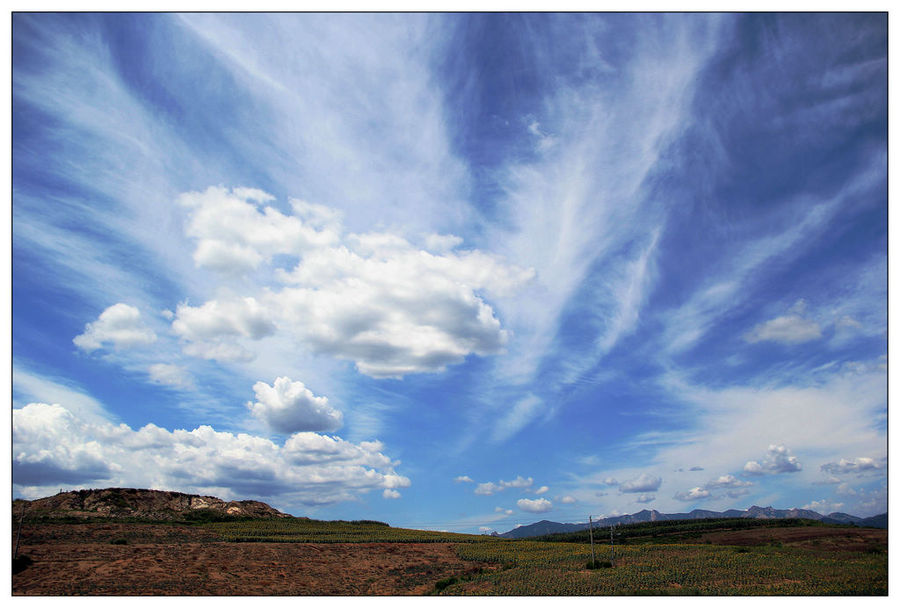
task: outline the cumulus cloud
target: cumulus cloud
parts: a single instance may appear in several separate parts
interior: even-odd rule
[[[782,445],[770,445],[768,449],[766,457],[762,463],[755,461],[748,461],[744,467],[744,473],[751,475],[758,475],[788,473],[800,471],[803,468],[796,456],[791,455],[790,450]]]
[[[393,489],[387,488],[383,490],[383,497],[386,499],[398,499],[401,497],[401,493]]]
[[[830,462],[822,465],[821,470],[834,474],[846,474],[859,473],[876,470],[882,468],[880,463],[873,458],[863,457],[857,458],[841,459],[837,462]]]
[[[517,488],[522,489],[529,488],[533,483],[533,479],[530,477],[526,479],[518,475],[515,480],[507,481],[501,480],[497,483],[492,482],[478,483],[473,493],[480,495],[491,495],[509,488]]]
[[[507,515],[511,515],[515,512],[514,511],[510,509],[506,509],[502,507],[496,507],[494,512],[501,513]]]
[[[294,381],[287,377],[278,377],[271,386],[261,381],[254,384],[253,388],[256,395],[256,402],[247,402],[247,406],[255,417],[265,423],[274,431],[287,434],[302,431],[335,431],[343,425],[343,414],[330,406],[326,397],[314,395],[302,382]]]
[[[739,488],[753,486],[752,482],[743,481],[736,478],[732,475],[728,474],[729,475],[723,475],[715,479],[708,482],[704,487],[706,489],[731,488]]]
[[[459,483],[474,483],[474,481],[467,475],[462,475],[464,476],[459,476],[455,478],[454,477],[454,482]]]
[[[539,495],[545,493],[549,491],[549,487],[545,485],[546,486],[542,486],[536,490],[535,489],[535,494]]]
[[[835,502],[823,499],[821,500],[815,500],[799,508],[803,509],[810,510],[826,515],[838,511],[844,506],[844,502]]]
[[[153,343],[157,338],[156,334],[142,323],[140,319],[140,311],[135,307],[122,303],[118,303],[109,307],[102,312],[96,321],[87,323],[84,332],[73,339],[73,343],[80,349],[86,352],[90,352],[100,349],[106,344],[110,344],[117,350]]]
[[[821,328],[816,322],[805,319],[798,315],[787,315],[756,325],[751,331],[744,335],[744,339],[748,342],[753,343],[764,341],[772,341],[784,344],[796,344],[822,338]]]
[[[176,388],[190,388],[194,386],[193,381],[189,373],[183,368],[175,364],[157,363],[149,366],[147,370],[151,381],[155,383]]]
[[[538,499],[520,499],[516,502],[520,510],[533,513],[543,513],[552,510],[553,506],[551,502],[543,497]]]
[[[57,491],[60,484],[82,486],[98,482],[116,486],[176,489],[184,492],[216,493],[224,498],[253,496],[278,497],[284,502],[311,505],[326,504],[349,500],[372,490],[396,490],[410,485],[410,480],[394,472],[396,463],[382,453],[383,445],[379,442],[352,443],[342,439],[308,432],[296,433],[280,445],[261,437],[216,431],[205,425],[190,431],[178,429],[171,431],[149,424],[135,431],[126,425],[84,420],[58,404],[31,403],[13,411],[13,482],[26,495],[37,497]]]
[[[627,493],[643,493],[657,491],[662,482],[661,478],[644,473],[636,478],[623,482],[619,486],[620,492]]]
[[[173,332],[186,342],[185,352],[193,356],[224,361],[236,361],[253,359],[253,354],[237,342],[238,337],[257,340],[275,333],[276,328],[269,311],[253,297],[233,297],[209,301],[201,306],[195,307],[183,303],[178,305],[172,325]]]
[[[709,491],[700,487],[695,487],[686,492],[678,492],[673,496],[677,500],[687,502],[701,500],[709,497],[710,493]]]
[[[185,234],[197,240],[194,260],[197,265],[227,274],[243,274],[254,270],[263,262],[278,254],[299,255],[311,248],[336,243],[337,235],[329,229],[317,230],[311,222],[304,222],[301,213],[310,209],[301,202],[293,208],[299,215],[285,215],[273,207],[263,205],[274,200],[273,196],[259,190],[248,188],[237,188],[230,190],[220,187],[211,187],[203,192],[189,192],[181,195],[177,201],[189,211]]]
[[[336,214],[323,206],[292,200],[292,214],[286,215],[269,206],[259,208],[259,203],[271,200],[271,196],[257,191],[211,188],[203,192],[186,193],[178,200],[190,210],[188,234],[198,239],[195,260],[200,266],[240,273],[250,271],[279,254],[295,257],[297,263],[291,269],[276,268],[275,276],[284,286],[280,289],[270,288],[256,298],[213,300],[198,307],[179,306],[172,329],[186,341],[185,353],[206,358],[245,360],[251,356],[236,338],[258,339],[281,330],[314,352],[352,360],[361,373],[374,377],[401,377],[409,373],[438,372],[472,354],[489,355],[501,352],[509,338],[483,294],[509,295],[534,276],[534,271],[506,264],[495,255],[477,251],[452,251],[461,241],[453,235],[430,235],[425,239],[432,251],[420,250],[399,235],[379,232],[343,235]]]
[[[577,502],[577,500],[574,496],[566,495],[559,499],[559,503],[560,502],[564,504],[573,504]]]
[[[636,500],[635,498],[636,502],[641,503],[648,503],[652,502],[656,499],[656,495],[645,494],[641,494]]]

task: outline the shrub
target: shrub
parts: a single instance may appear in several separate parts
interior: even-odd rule
[[[589,561],[586,565],[586,569],[591,569],[609,568],[613,567],[612,562],[608,561],[592,560],[594,561]]]

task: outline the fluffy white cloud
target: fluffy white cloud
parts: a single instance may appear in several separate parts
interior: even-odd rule
[[[549,491],[549,487],[545,485],[546,486],[541,486],[539,489],[535,490],[535,494],[539,495],[542,494],[547,493],[545,492]]]
[[[866,471],[881,469],[881,464],[873,458],[864,457],[847,459],[842,458],[837,462],[830,462],[821,466],[821,470],[835,474],[843,474],[860,473]]]
[[[677,492],[674,497],[677,500],[686,502],[700,500],[710,497],[710,492],[707,490],[699,487],[695,487],[686,492]]]
[[[834,502],[823,499],[821,500],[815,500],[799,508],[815,511],[819,513],[827,515],[840,510],[844,506],[844,502]]]
[[[800,471],[802,466],[797,457],[792,455],[789,449],[782,445],[770,445],[767,451],[767,455],[763,462],[753,461],[748,461],[744,466],[744,473],[751,475],[758,475],[788,473]]]
[[[90,352],[102,348],[107,342],[118,350],[153,343],[157,338],[156,334],[140,321],[140,311],[135,307],[122,303],[117,303],[104,310],[96,321],[86,324],[84,332],[73,339],[73,343],[83,351]]]
[[[229,361],[250,359],[253,355],[236,341],[237,338],[247,338],[255,340],[274,334],[276,329],[269,312],[253,297],[233,297],[210,301],[198,307],[193,307],[187,304],[178,304],[172,326],[174,333],[188,343],[184,351],[190,355],[210,359]]]
[[[280,433],[292,433],[302,431],[335,431],[343,425],[343,414],[330,406],[326,397],[314,395],[302,382],[294,381],[287,377],[278,377],[271,386],[263,382],[256,382],[253,387],[256,395],[256,402],[248,402],[247,406],[255,417],[264,422],[273,430]]]
[[[522,489],[529,488],[533,483],[533,479],[530,477],[526,479],[518,475],[515,480],[507,481],[501,480],[497,483],[492,482],[478,483],[473,493],[480,495],[491,495],[509,488],[517,488]]]
[[[620,492],[627,493],[644,493],[658,490],[662,482],[661,478],[644,473],[636,478],[623,482],[619,486]]]
[[[736,478],[733,475],[727,474],[710,481],[703,487],[706,489],[731,488],[738,488],[747,487],[753,485],[752,482],[743,481]]]
[[[570,495],[566,495],[559,499],[559,503],[560,502],[564,504],[573,504],[577,502],[576,498]]]
[[[216,431],[207,425],[191,430],[168,430],[149,424],[136,431],[124,424],[83,421],[60,405],[32,403],[13,411],[13,481],[23,494],[34,497],[54,492],[63,484],[82,487],[95,482],[119,486],[175,489],[186,492],[215,493],[223,497],[276,497],[289,504],[317,505],[349,500],[370,490],[393,490],[410,485],[410,481],[394,471],[395,463],[381,452],[383,445],[378,442],[351,443],[339,438],[310,433],[295,433],[282,446],[262,437]]]
[[[383,492],[383,497],[386,499],[398,499],[401,497],[401,493],[393,489],[387,488]]]
[[[184,368],[174,364],[158,363],[149,366],[147,371],[152,382],[177,388],[190,388],[194,385],[190,375]]]
[[[538,499],[520,499],[516,502],[520,510],[533,513],[543,513],[552,510],[553,506],[551,502],[543,497]]]
[[[795,344],[822,338],[821,328],[816,322],[806,319],[798,315],[789,315],[779,317],[757,325],[743,337],[747,342],[754,343],[764,341],[772,341],[784,344]]]
[[[478,251],[453,252],[459,237],[431,235],[425,239],[434,253],[414,247],[404,237],[384,232],[342,235],[337,214],[322,206],[292,200],[292,214],[286,215],[269,206],[261,209],[256,203],[272,200],[260,191],[212,189],[182,195],[180,201],[191,210],[188,234],[198,239],[195,260],[202,266],[241,273],[255,268],[279,254],[296,257],[296,265],[289,271],[276,267],[275,275],[285,286],[241,299],[213,300],[199,307],[179,306],[172,330],[186,341],[185,353],[207,358],[246,360],[252,356],[236,338],[258,339],[282,330],[312,351],[354,361],[360,372],[375,377],[400,377],[409,373],[441,371],[448,365],[460,362],[470,354],[486,355],[500,353],[509,338],[482,294],[508,295],[534,276],[533,270],[508,265],[495,256]]]
[[[253,270],[276,254],[301,254],[309,248],[331,244],[337,240],[337,235],[329,229],[316,230],[313,221],[303,222],[304,214],[320,220],[321,216],[315,207],[299,202],[294,206],[295,215],[285,215],[273,207],[260,205],[275,200],[271,195],[255,189],[211,187],[203,192],[188,192],[179,197],[179,203],[188,209],[187,235],[198,240],[194,258],[196,265],[229,274],[243,274]]]
[[[462,475],[464,476],[459,476],[455,478],[454,477],[454,482],[461,483],[473,483],[474,481],[467,475]]]

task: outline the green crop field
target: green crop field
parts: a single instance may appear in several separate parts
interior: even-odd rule
[[[457,543],[484,542],[492,538],[484,536],[395,528],[379,522],[369,522],[323,521],[298,518],[299,519],[252,520],[235,522],[215,522],[203,526],[214,531],[226,541],[237,542],[295,542],[318,543],[385,542],[412,542],[419,543],[438,542],[443,543],[450,542]]]
[[[735,522],[669,524],[665,526],[638,526],[629,534],[627,526],[619,531],[632,542],[616,546],[612,555],[608,545],[597,542],[595,559],[614,562],[612,567],[588,569],[592,549],[573,535],[564,542],[501,539],[484,536],[393,528],[377,522],[334,522],[298,519],[207,523],[204,527],[215,531],[222,539],[234,542],[296,542],[319,543],[358,542],[455,542],[457,554],[463,559],[499,565],[470,576],[439,581],[434,592],[446,595],[478,594],[499,595],[663,595],[674,594],[729,595],[885,595],[887,591],[887,554],[883,551],[813,552],[795,547],[766,545],[750,547],[688,543],[682,534],[729,528]],[[738,522],[742,527],[798,527],[800,523]],[[664,531],[677,533],[667,539],[649,537],[647,530]]]
[[[443,594],[550,595],[637,595],[652,594],[753,595],[759,594],[796,595],[883,595],[887,593],[887,555],[883,553],[842,553],[829,555],[813,554],[797,549],[766,546],[748,548],[729,546],[674,544],[643,544],[616,547],[613,568],[586,569],[592,555],[589,546],[567,543],[517,541],[458,545],[457,550],[462,558],[503,564],[507,567],[500,572],[483,574],[469,581],[461,581],[442,590]],[[609,546],[597,547],[597,559],[609,560]]]

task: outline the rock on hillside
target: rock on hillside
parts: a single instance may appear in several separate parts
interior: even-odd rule
[[[215,497],[185,494],[179,492],[138,489],[108,488],[63,492],[53,496],[29,501],[15,501],[13,513],[17,517],[24,502],[27,516],[49,517],[106,518],[136,518],[158,520],[172,520],[181,519],[187,514],[200,510],[225,515],[256,518],[285,518],[291,516],[277,510],[262,502],[249,500],[227,502]]]

